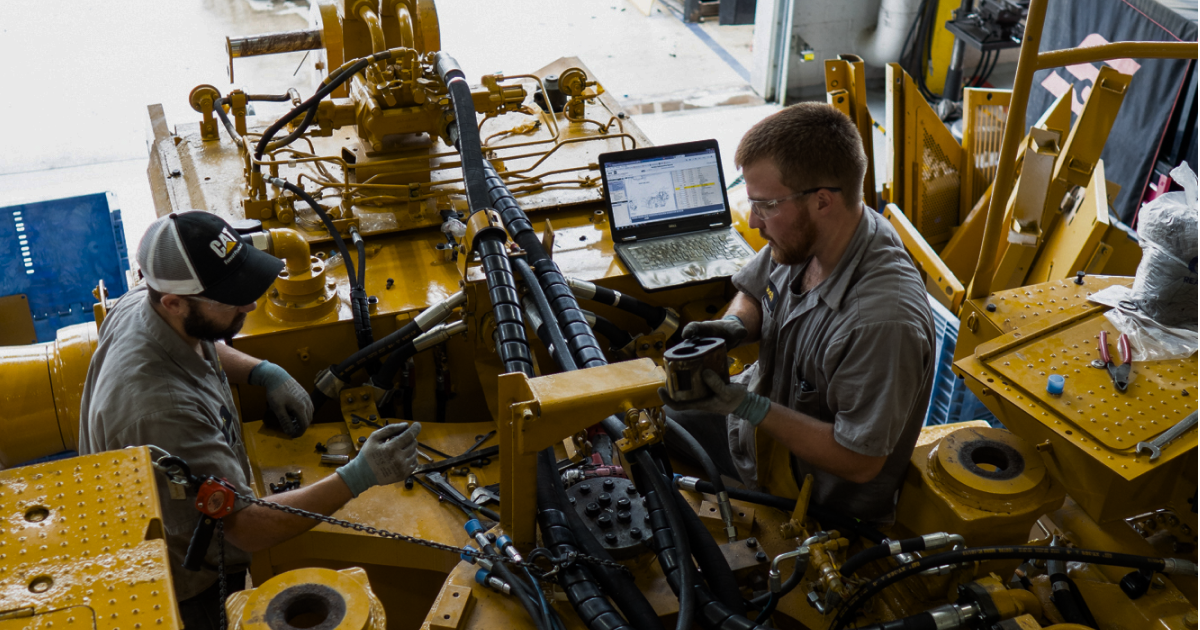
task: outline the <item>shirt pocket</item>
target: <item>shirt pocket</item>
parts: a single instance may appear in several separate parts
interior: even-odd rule
[[[821,393],[808,381],[802,378],[798,378],[793,390],[793,409],[814,418],[822,419],[821,406]]]

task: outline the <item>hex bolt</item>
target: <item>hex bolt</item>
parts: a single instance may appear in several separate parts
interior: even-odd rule
[[[575,505],[577,501],[575,497],[569,497],[569,501],[570,505]]]
[[[630,528],[629,533],[630,537],[636,540],[642,538],[642,531],[638,528]]]
[[[765,552],[760,550],[755,555],[755,560],[761,563],[765,562],[769,559]]]
[[[752,548],[757,548],[758,543],[757,538],[751,537],[746,539],[745,543],[747,547]]]
[[[601,505],[606,507],[611,504],[612,500],[611,495],[607,493],[601,493],[598,497],[598,501]]]
[[[590,494],[591,488],[590,484],[585,483],[579,485],[579,492],[584,495]]]
[[[367,439],[366,436],[360,436],[358,439],[358,443],[363,444],[361,443],[365,443],[366,439]]]
[[[602,528],[607,529],[612,527],[613,525],[612,517],[607,513],[602,513],[596,520],[598,525]]]
[[[404,486],[406,490],[411,490],[414,486],[414,478],[410,476],[406,478],[404,482]]]
[[[631,506],[631,502],[630,499],[622,497],[616,501],[616,505],[619,510],[629,510]]]
[[[626,493],[629,495],[636,495],[637,491],[635,487],[631,484],[631,485],[626,486]]]
[[[628,511],[618,511],[616,515],[618,522],[623,523],[629,523],[632,519],[632,514]]]
[[[994,312],[998,309],[997,308],[995,304],[990,304],[990,303],[985,307],[988,312]]]
[[[615,485],[614,480],[610,479],[605,479],[602,483],[603,490],[606,492],[610,492],[614,489]]]
[[[386,283],[386,288],[391,290],[394,286],[394,279],[392,278],[387,278]]]
[[[590,517],[594,517],[602,512],[600,505],[597,503],[593,502],[587,504],[585,508],[585,514]]]
[[[611,532],[607,532],[604,537],[606,543],[610,545],[615,545],[618,541],[618,537],[615,533]]]

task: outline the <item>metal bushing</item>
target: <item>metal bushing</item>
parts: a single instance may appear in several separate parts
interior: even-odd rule
[[[713,394],[702,379],[702,371],[711,370],[721,377],[724,382],[729,383],[726,348],[724,340],[719,338],[696,338],[683,341],[669,350],[664,355],[666,365],[667,379],[666,387],[671,399],[677,402],[686,402],[704,399]]]

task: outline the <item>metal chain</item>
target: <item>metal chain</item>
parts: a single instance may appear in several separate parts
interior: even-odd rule
[[[543,578],[552,577],[564,567],[558,565],[548,573],[532,562],[528,561],[517,561],[504,555],[494,555],[427,540],[412,536],[397,533],[367,525],[334,518],[298,508],[264,500],[231,489],[236,497],[243,501],[270,509],[380,537],[397,540],[461,555],[501,562],[527,569]],[[566,564],[576,561],[620,570],[629,573],[629,568],[615,561],[605,560],[584,554],[576,553],[566,558]]]

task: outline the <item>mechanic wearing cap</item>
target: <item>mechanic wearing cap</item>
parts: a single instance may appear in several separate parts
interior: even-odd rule
[[[187,462],[193,474],[224,478],[242,493],[252,497],[251,474],[230,383],[265,387],[269,405],[285,433],[294,438],[305,432],[314,412],[308,393],[281,368],[217,342],[234,336],[283,267],[284,262],[243,242],[224,220],[206,212],[186,212],[160,218],[149,227],[139,246],[138,262],[146,282],[125,294],[104,318],[82,393],[79,451],[84,454],[141,445],[154,445]],[[354,460],[321,481],[267,500],[329,515],[370,487],[404,480],[416,466],[416,438],[421,425],[393,424],[373,433]],[[218,542],[214,536],[201,571],[188,571],[181,566],[200,514],[180,491],[159,474],[157,480],[174,584],[184,624],[188,630],[219,628],[221,606],[217,575]],[[274,546],[311,528],[316,521],[240,501],[224,522],[227,593],[242,589],[251,553]]]
[[[799,103],[757,123],[741,141],[734,159],[743,172],[751,205],[750,227],[758,229],[768,244],[732,280],[737,292],[722,320],[687,324],[682,337],[723,337],[731,347],[742,341],[760,341],[758,361],[727,385],[711,371],[701,375],[716,395],[694,403],[674,403],[660,390],[674,417],[702,443],[720,470],[756,488],[756,427],[789,449],[797,482],[814,475],[812,502],[867,521],[886,524],[894,520],[895,499],[924,419],[935,366],[934,326],[924,284],[893,228],[877,212],[863,207],[861,196],[867,161],[856,127],[846,116],[824,103]]]

